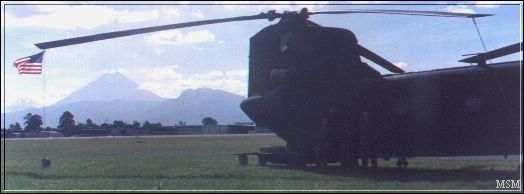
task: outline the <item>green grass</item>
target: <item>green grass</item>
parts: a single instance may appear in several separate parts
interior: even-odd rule
[[[266,167],[257,166],[256,158],[250,158],[250,164],[246,166],[238,166],[238,158],[232,153],[255,152],[261,147],[286,144],[275,136],[247,136],[243,137],[137,137],[106,139],[55,139],[33,140],[6,140],[5,154],[2,148],[2,156],[5,160],[5,173],[2,167],[2,189],[9,190],[181,190],[384,190],[445,190],[476,190],[495,189],[497,179],[518,179],[517,168],[520,162],[519,156],[511,156],[507,159],[501,157],[413,158],[409,160],[410,166],[403,170],[396,169],[395,160],[387,162],[379,161],[379,170],[354,173],[343,172],[336,164],[324,170],[311,167],[292,169],[280,166]],[[48,169],[41,169],[40,160],[45,154],[52,160],[52,167]],[[145,143],[136,143],[141,139]]]

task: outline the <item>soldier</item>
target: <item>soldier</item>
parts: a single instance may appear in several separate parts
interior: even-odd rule
[[[357,127],[352,126],[352,127],[347,128],[346,133],[343,133],[345,137],[345,142],[342,146],[342,153],[343,157],[342,162],[342,166],[348,170],[354,170],[358,168],[358,158],[360,158],[359,147],[360,132]]]
[[[319,167],[323,168],[327,166],[327,152],[329,139],[328,138],[329,128],[326,123],[328,123],[327,118],[323,118],[321,126],[318,132],[316,145],[315,145],[314,149],[316,162],[317,167]]]
[[[316,143],[315,149],[317,161],[318,166],[326,166],[328,159],[328,155],[338,154],[337,151],[343,150],[343,147],[346,142],[343,134],[347,132],[348,126],[346,114],[340,109],[335,107],[331,107],[327,117],[322,119],[322,123],[318,132],[317,145]]]
[[[378,165],[376,157],[376,149],[375,141],[374,141],[376,137],[375,130],[371,123],[371,121],[372,117],[370,112],[364,111],[361,118],[360,125],[360,132],[361,136],[360,141],[360,146],[362,153],[362,166],[363,168],[367,168],[369,163],[371,163],[371,167],[377,169]]]

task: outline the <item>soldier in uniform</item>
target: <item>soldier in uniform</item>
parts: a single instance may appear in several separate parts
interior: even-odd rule
[[[362,114],[360,122],[360,128],[359,126],[361,136],[360,141],[359,147],[361,152],[362,158],[361,157],[362,163],[362,167],[367,168],[370,162],[372,168],[377,168],[378,166],[376,155],[376,147],[375,142],[376,134],[375,128],[373,127],[371,122],[372,116],[370,112],[364,111]]]

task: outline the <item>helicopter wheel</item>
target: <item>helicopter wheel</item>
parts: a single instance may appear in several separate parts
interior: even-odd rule
[[[327,163],[323,162],[317,162],[316,165],[317,168],[327,168]]]
[[[397,160],[397,164],[398,168],[402,169],[407,167],[409,164],[406,158],[404,157],[400,157],[398,161]]]
[[[285,164],[287,165],[285,166],[292,168],[301,168],[305,167],[305,164],[297,162],[290,162]]]
[[[342,168],[343,168],[347,171],[350,172],[354,172],[352,171],[358,170],[359,166],[359,164],[358,159],[348,159],[347,161],[343,161],[341,164]]]

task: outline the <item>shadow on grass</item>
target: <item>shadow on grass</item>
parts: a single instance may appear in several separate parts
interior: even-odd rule
[[[329,166],[325,168],[307,167],[292,168],[292,169],[321,174],[342,177],[367,178],[379,181],[403,181],[407,182],[418,181],[443,182],[454,181],[472,182],[481,181],[492,181],[504,179],[504,180],[513,179],[519,180],[519,172],[515,171],[486,170],[484,166],[468,166],[457,169],[439,169],[417,168],[407,168],[403,169],[395,168],[360,169],[350,171],[338,166]],[[281,166],[270,166],[271,168],[286,169],[290,169],[289,167]]]

